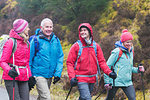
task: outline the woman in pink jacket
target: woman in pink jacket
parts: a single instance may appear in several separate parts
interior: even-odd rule
[[[16,19],[13,23],[13,29],[10,30],[9,37],[10,37],[5,44],[3,48],[3,52],[0,61],[0,66],[1,66],[3,70],[3,74],[2,78],[4,79],[5,85],[6,88],[9,96],[9,100],[29,100],[29,91],[28,82],[29,78],[31,75],[30,67],[29,66],[30,48],[28,40],[29,36],[28,34],[29,28],[28,23],[26,20],[22,19]],[[14,54],[12,55],[13,44],[17,46],[16,47]],[[13,39],[17,41],[14,43]],[[14,82],[13,83],[13,78],[16,81]],[[15,86],[14,84],[15,82]]]
[[[78,29],[79,33],[79,39],[81,40],[73,44],[69,52],[69,54],[67,60],[67,69],[69,77],[71,84],[72,87],[78,85],[78,89],[80,93],[80,95],[79,100],[91,100],[91,93],[93,89],[94,85],[95,81],[96,83],[96,78],[97,72],[99,68],[100,67],[104,73],[108,75],[110,77],[115,79],[116,77],[116,73],[113,73],[109,68],[107,65],[100,46],[95,42],[94,43],[93,36],[93,31],[91,25],[88,23],[81,23]],[[82,46],[82,52],[80,52],[81,48],[81,44]],[[80,57],[79,55],[80,53]],[[97,54],[97,58],[96,56]],[[100,66],[97,66],[98,65]]]

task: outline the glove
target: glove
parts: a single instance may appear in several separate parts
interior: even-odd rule
[[[60,77],[56,76],[57,77],[54,77],[53,85],[54,84],[60,80]]]
[[[115,79],[116,79],[117,75],[115,72],[111,72],[109,75],[110,78]]]
[[[138,71],[140,72],[144,72],[145,70],[143,66],[141,65],[142,66],[138,66]]]
[[[35,77],[33,76],[31,76],[28,81],[29,91],[32,90],[32,87],[33,89],[36,83]]]
[[[11,70],[9,70],[8,75],[12,78],[14,78],[18,76],[18,74],[14,67],[13,66]]]
[[[112,89],[112,84],[111,83],[109,84],[105,84],[104,87],[108,90]]]
[[[79,81],[75,78],[72,78],[70,84],[71,82],[71,85],[72,87],[77,86],[78,82]]]

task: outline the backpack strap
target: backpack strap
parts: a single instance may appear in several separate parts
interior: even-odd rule
[[[101,79],[101,77],[100,68],[97,57],[97,50],[96,43],[97,42],[93,41],[93,46],[95,51],[97,64],[97,69],[98,69],[96,77],[96,83],[98,87],[98,74]]]
[[[77,63],[78,60],[81,55],[83,48],[82,44],[80,40],[79,39],[76,43],[79,45],[79,49],[77,59],[76,60],[74,69],[76,69]]]
[[[37,36],[36,35],[32,38],[34,39],[35,49],[35,55],[36,57],[36,53],[39,51],[39,42]]]
[[[35,52],[34,56],[36,56],[36,54],[39,50],[39,42],[37,36],[38,35],[34,35],[30,37],[29,41],[30,43],[33,39],[34,43]]]
[[[75,43],[78,43],[79,47],[78,55],[76,60],[74,69],[76,69],[78,58],[81,56],[83,48],[91,47],[94,48],[97,62],[97,63],[98,68],[99,66],[97,58],[97,50],[96,43],[97,42],[93,41],[93,46],[83,46],[80,40],[79,40]],[[100,70],[100,69],[99,68],[99,70]]]
[[[96,43],[93,39],[93,46],[95,51],[96,57],[97,59],[97,50]]]
[[[29,39],[29,43],[30,42],[33,40],[34,41],[35,53],[34,55],[36,56],[36,54],[39,50],[39,44],[38,37],[37,39],[38,34],[34,34],[36,35],[32,35]]]
[[[119,47],[119,53],[118,58],[114,65],[114,67],[119,60],[123,53],[123,52]]]
[[[12,52],[10,57],[12,57],[14,53],[15,52],[17,47],[17,43],[15,38],[9,38],[13,40],[13,45]]]
[[[91,47],[94,48],[95,54],[96,55],[97,67],[98,70],[96,76],[96,81],[98,86],[98,75],[101,77],[100,69],[97,57],[97,50],[96,43],[93,39],[93,46],[83,46],[80,40],[77,41],[77,42],[79,46],[79,48],[78,55],[76,60],[74,69],[76,69],[77,63],[78,60],[82,53],[83,48],[87,48]],[[82,76],[84,75],[80,75],[78,76]],[[87,75],[86,77],[88,77]]]
[[[134,57],[134,47],[132,50],[133,54],[133,59]]]
[[[28,49],[29,47],[29,41],[26,42]]]

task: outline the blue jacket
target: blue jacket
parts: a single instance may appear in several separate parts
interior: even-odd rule
[[[132,80],[132,73],[138,73],[138,68],[134,67],[133,66],[133,53],[132,51],[133,47],[130,51],[130,52],[122,45],[121,41],[117,41],[115,44],[116,47],[112,52],[107,62],[107,64],[109,67],[110,69],[112,65],[113,66],[115,73],[116,71],[117,77],[115,80],[115,86],[120,86],[125,87],[131,85],[133,85]],[[105,84],[110,83],[114,84],[113,83],[113,80],[106,75],[104,75],[104,80]],[[116,64],[114,67],[114,65],[117,60],[119,56],[120,48],[123,52],[123,53],[119,60]]]
[[[60,42],[61,41],[57,38],[53,32],[52,34],[54,35],[52,35],[50,40],[46,39],[44,35],[40,33],[40,29],[37,29],[35,34],[40,34],[38,35],[37,35],[37,39],[39,43],[39,50],[36,54],[35,56],[35,46],[34,39],[31,40],[30,45],[30,60],[29,64],[31,68],[32,75],[35,76],[41,76],[46,78],[50,78],[54,76],[62,77],[61,76],[61,75],[63,67],[63,59],[64,57],[62,49]]]

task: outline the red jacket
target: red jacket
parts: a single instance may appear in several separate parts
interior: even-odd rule
[[[9,34],[10,37],[16,38],[17,46],[15,53],[14,52],[15,65],[20,66],[26,66],[26,68],[19,68],[20,75],[19,76],[15,78],[15,80],[24,81],[28,81],[28,80],[31,75],[31,73],[29,65],[30,50],[30,46],[26,46],[28,45],[25,43],[23,38],[21,37],[12,29]],[[8,63],[13,64],[13,57],[10,57],[12,52],[13,44],[13,43],[12,39],[9,39],[5,44],[3,50],[2,56],[0,60],[0,66],[2,67],[3,71],[3,77],[1,77],[5,80],[13,80],[13,78],[11,78],[8,74],[8,73],[11,68],[8,64]]]
[[[77,77],[75,76],[78,75],[93,75],[97,74],[97,62],[95,54],[95,52],[94,48],[83,48],[82,53],[77,62],[77,65],[75,71],[74,68],[75,64],[78,54],[79,49],[79,45],[76,43],[74,44],[73,44],[69,52],[69,54],[67,60],[67,69],[70,81],[72,79],[70,78],[75,78],[75,77],[77,78],[78,82],[95,83],[96,81],[96,76],[92,77]],[[107,65],[100,46],[96,43],[97,51],[97,57],[99,65],[101,69],[104,73],[108,75],[112,72]],[[91,32],[92,40],[93,38],[93,34],[92,27],[87,23],[83,23],[85,24],[81,24],[78,29],[79,31],[79,38],[82,43],[83,46],[86,46],[86,42],[85,41],[80,35],[80,30],[79,30],[81,26],[85,26],[89,28]],[[93,43],[90,45],[93,46]]]

